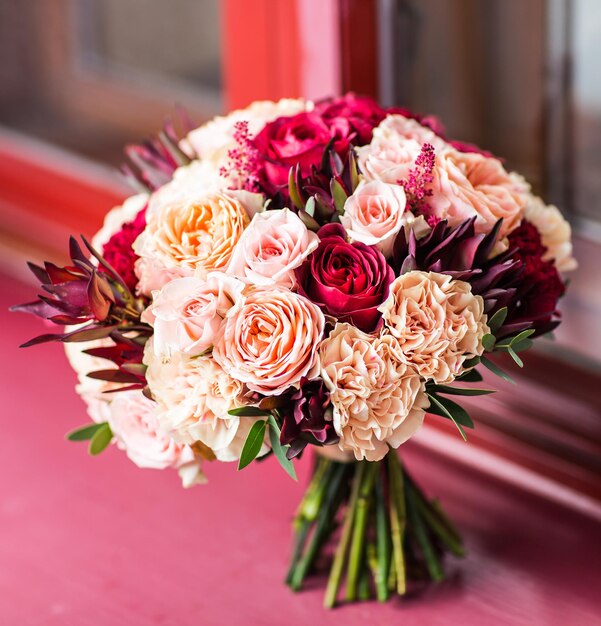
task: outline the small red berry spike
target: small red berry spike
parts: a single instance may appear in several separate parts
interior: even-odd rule
[[[230,176],[233,171],[238,175],[238,179],[235,183],[237,187],[249,191],[255,192],[259,190],[259,179],[257,173],[259,169],[259,153],[254,145],[250,134],[248,121],[243,121],[235,122],[233,138],[238,146],[227,151],[229,160],[228,165],[221,168],[220,173],[223,177]]]

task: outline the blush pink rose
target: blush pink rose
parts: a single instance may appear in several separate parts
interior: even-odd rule
[[[359,166],[366,180],[378,180],[389,183],[395,184],[408,179],[411,170],[425,143],[432,145],[437,152],[443,150],[447,144],[430,129],[420,124],[415,120],[398,114],[388,116],[373,132],[373,139],[369,144],[356,149]]]
[[[394,240],[401,227],[413,219],[413,214],[409,212],[405,213],[406,203],[406,196],[402,185],[388,184],[377,180],[369,182],[361,182],[352,195],[347,198],[344,208],[344,212],[340,220],[351,240],[378,247],[385,257],[391,257]]]
[[[241,304],[228,312],[222,331],[214,346],[213,357],[231,377],[246,384],[249,389],[267,395],[278,395],[293,385],[297,387],[303,377],[311,379],[318,374],[316,348],[323,334],[326,320],[317,306],[304,297],[284,289],[274,288],[253,291]]]
[[[180,351],[190,355],[200,354],[211,347],[227,312],[241,296],[245,285],[236,278],[221,272],[210,272],[205,279],[193,277],[178,278],[168,283],[159,291],[153,293],[153,303],[150,308],[151,317],[154,328],[154,346],[158,354],[168,354],[174,351]]]
[[[451,225],[455,225],[475,215],[477,216],[475,226],[477,232],[489,232],[500,217],[504,219],[499,233],[502,239],[519,225],[525,210],[527,198],[523,188],[503,167],[499,160],[475,153],[462,153],[449,147],[441,153],[437,153],[431,188],[432,196],[428,198],[428,203],[436,216],[442,219],[447,219]]]
[[[228,271],[246,281],[258,286],[278,285],[290,288],[295,284],[294,271],[317,246],[320,240],[316,234],[308,230],[300,218],[288,209],[258,212],[243,233],[233,252]]]

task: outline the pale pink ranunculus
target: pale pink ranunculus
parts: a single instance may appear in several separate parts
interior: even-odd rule
[[[393,184],[397,184],[408,179],[411,170],[425,143],[432,145],[437,152],[443,150],[447,144],[430,129],[421,125],[415,120],[397,114],[386,117],[374,131],[372,141],[367,145],[356,148],[359,166],[366,180],[378,180]]]
[[[406,204],[406,196],[403,186],[391,184],[376,180],[369,182],[361,182],[352,195],[347,198],[344,208],[344,214],[340,217],[340,221],[345,228],[350,239],[369,245],[377,246],[386,257],[391,257],[395,238],[401,227],[413,221],[414,215],[409,211],[405,212]]]
[[[432,272],[410,271],[397,278],[391,285],[389,298],[380,306],[386,330],[398,340],[399,349],[398,356],[400,360],[414,368],[424,379],[442,383],[449,383],[465,371],[463,362],[483,353],[482,337],[489,332],[482,296],[472,294],[469,283],[459,280],[453,280],[449,275]]]
[[[207,447],[219,461],[233,461],[239,458],[249,430],[256,418],[229,415],[228,411],[241,406],[246,402],[247,390],[241,382],[234,379],[210,356],[192,358],[180,353],[174,353],[165,359],[154,351],[154,341],[150,340],[146,345],[144,361],[148,368],[146,374],[150,390],[158,405],[156,414],[160,424],[177,442],[193,445],[198,442]],[[269,448],[265,442],[261,454],[267,453]]]
[[[290,288],[295,284],[294,271],[317,246],[319,242],[318,236],[309,230],[296,214],[286,208],[281,210],[271,210],[255,214],[250,224],[245,230],[235,247],[228,268],[229,272],[256,286],[270,286],[277,285]]]
[[[220,336],[215,343],[213,356],[228,374],[247,385],[249,389],[267,395],[277,395],[292,386],[297,386],[303,377],[313,378],[317,373],[317,362],[316,347],[324,332],[325,318],[320,309],[305,297],[282,288],[255,289],[239,305],[228,312]]]
[[[180,351],[192,356],[200,354],[211,347],[227,312],[240,298],[245,287],[244,283],[233,276],[220,272],[209,272],[205,278],[189,277],[178,278],[168,283],[159,291],[153,292],[153,302],[150,308],[150,314],[154,331],[154,347],[158,354],[169,354],[174,351]]]
[[[427,200],[432,212],[442,219],[448,220],[451,225],[455,225],[471,217],[476,216],[475,228],[477,232],[490,232],[499,218],[504,218],[499,235],[501,240],[519,225],[523,216],[527,198],[523,188],[504,168],[498,159],[475,153],[462,153],[450,147],[437,154],[431,187],[432,194]]]
[[[177,443],[161,429],[156,413],[157,404],[147,398],[139,391],[125,391],[115,394],[109,405],[108,421],[118,446],[138,467],[158,469],[174,468],[180,471],[185,487],[205,480],[201,468],[201,461],[189,446]]]
[[[428,402],[424,390],[424,384],[415,370],[398,359],[398,342],[389,335],[384,338],[375,337],[359,330],[350,324],[338,323],[328,337],[321,342],[319,349],[319,361],[321,375],[328,390],[333,407],[333,425],[340,438],[339,445],[341,450],[351,451],[357,460],[378,461],[387,454],[390,446],[396,448],[411,437],[421,427]]]

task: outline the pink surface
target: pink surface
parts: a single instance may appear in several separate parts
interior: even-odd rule
[[[338,624],[370,626],[428,624],[537,624],[578,625],[601,624],[599,525],[576,513],[412,447],[407,446],[405,457],[427,490],[442,495],[444,503],[466,535],[469,558],[450,563],[451,579],[419,596],[383,605],[371,603],[346,607],[327,613],[321,609],[322,589],[293,594],[282,584],[290,542],[290,521],[305,482],[309,459],[300,464],[300,484],[293,483],[271,460],[237,473],[232,465],[214,464],[208,467],[209,485],[186,491],[180,488],[176,473],[139,470],[114,448],[96,459],[88,458],[83,445],[65,442],[64,433],[86,421],[83,405],[73,391],[74,377],[57,345],[18,351],[16,345],[41,331],[36,319],[6,312],[7,305],[31,298],[31,289],[3,278],[0,299],[0,341],[4,351],[0,364],[2,399],[0,450],[0,625],[116,626],[153,624],[185,626]]]

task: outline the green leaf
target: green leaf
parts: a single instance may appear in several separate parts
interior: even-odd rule
[[[83,441],[91,439],[98,429],[102,427],[106,422],[100,423],[93,423],[87,424],[72,431],[66,434],[66,439],[73,441]]]
[[[113,436],[110,426],[105,421],[94,434],[91,439],[88,451],[90,455],[97,455],[107,448],[111,441]]]
[[[507,350],[510,355],[517,365],[521,368],[523,367],[523,362],[521,359],[513,349],[510,345]]]
[[[490,329],[490,333],[494,335],[497,333],[502,326],[507,316],[508,311],[507,307],[503,307],[496,312],[488,321],[488,325]]]
[[[292,461],[287,458],[286,453],[286,449],[290,446],[282,446],[280,439],[280,429],[273,415],[270,415],[268,419],[269,427],[269,436],[272,449],[278,461],[284,470],[295,480],[297,480],[297,476]]]
[[[431,405],[427,411],[431,413],[445,417],[451,419],[459,431],[464,441],[467,441],[467,437],[464,431],[462,426],[459,422],[443,403],[441,398],[438,398],[437,396],[428,393],[427,395],[431,402]]]
[[[241,453],[238,466],[239,471],[251,463],[258,455],[263,444],[267,421],[261,420],[253,424],[249,432]]]
[[[355,154],[352,149],[349,153],[349,160],[351,179],[351,191],[354,192],[358,185],[360,181],[359,176]]]
[[[471,369],[466,372],[454,380],[465,382],[481,382],[483,379],[481,374],[475,369]]]
[[[347,196],[343,188],[339,182],[335,179],[331,179],[330,186],[332,195],[336,209],[341,215],[344,211],[344,206],[347,199]]]
[[[493,334],[487,333],[489,334],[485,334],[482,338],[482,344],[485,350],[489,352],[493,350],[495,346],[495,338]]]
[[[294,167],[291,167],[289,173],[288,184],[290,197],[294,205],[298,210],[303,209],[304,205],[295,181],[295,172]]]
[[[481,361],[481,357],[477,356],[474,357],[463,362],[463,367],[466,369],[470,369],[474,367],[480,363]]]
[[[496,364],[484,356],[480,358],[482,363],[488,369],[495,374],[508,382],[513,383],[511,384],[516,384],[514,380]]]
[[[228,414],[232,416],[253,417],[261,417],[269,415],[269,412],[260,409],[254,406],[242,406],[229,410]]]
[[[525,351],[531,348],[533,344],[532,340],[528,338],[525,339],[520,341],[513,344],[512,344],[511,348],[516,352],[520,352]]]
[[[512,338],[511,343],[512,345],[530,337],[535,331],[535,329],[528,329],[519,333],[519,334]]]
[[[449,395],[474,396],[487,395],[497,392],[493,389],[471,388],[459,387],[455,387],[444,385],[433,385],[430,389],[434,392]]]
[[[304,209],[307,214],[313,218],[314,218],[315,214],[316,203],[315,198],[314,196],[310,196],[306,204]]]
[[[454,401],[447,398],[441,397],[436,394],[429,394],[434,396],[445,408],[448,412],[452,414],[454,421],[468,428],[474,428],[474,424],[471,418],[465,409]]]

